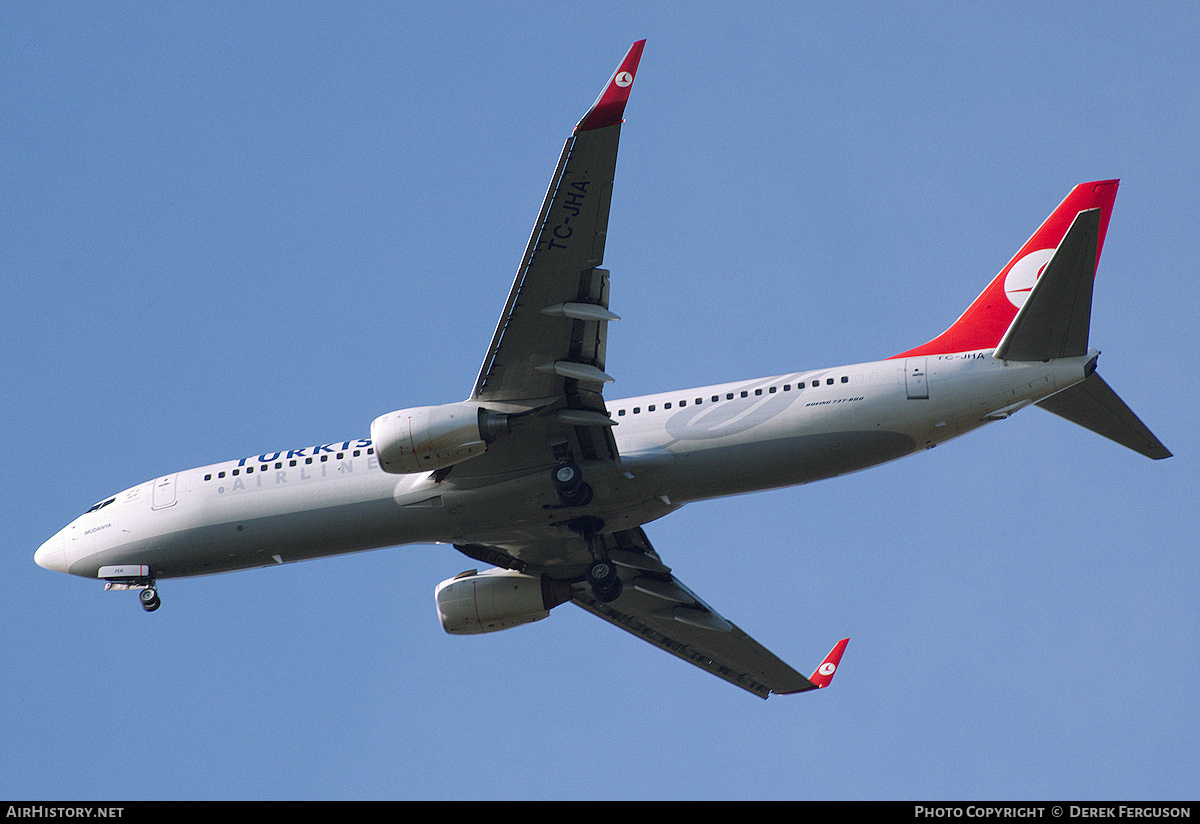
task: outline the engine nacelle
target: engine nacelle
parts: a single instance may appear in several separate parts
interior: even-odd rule
[[[442,582],[434,589],[440,623],[447,633],[465,635],[497,631],[544,619],[552,608],[570,599],[570,584],[559,580],[507,570],[496,569],[482,573],[472,570]]]
[[[508,429],[508,416],[469,404],[459,403],[399,410],[379,417],[371,425],[371,437],[381,469],[392,474],[406,474],[442,469],[483,453],[491,441]]]

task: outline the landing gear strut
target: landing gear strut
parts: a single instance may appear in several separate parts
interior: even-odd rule
[[[152,613],[162,605],[157,591],[156,582],[149,566],[125,564],[102,566],[97,573],[97,577],[105,581],[105,591],[138,589],[138,598],[144,610]]]
[[[593,557],[593,562],[589,567],[585,576],[594,596],[602,602],[608,603],[617,599],[623,591],[623,584],[616,567],[608,559],[604,541],[599,537],[605,521],[597,517],[585,514],[571,519],[568,523],[569,528],[585,539]],[[594,494],[591,486],[583,480],[581,469],[565,455],[560,455],[560,461],[552,470],[551,479],[561,504],[566,507],[583,507],[591,502]]]

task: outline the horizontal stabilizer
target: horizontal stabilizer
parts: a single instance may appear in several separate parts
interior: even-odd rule
[[[1171,453],[1094,370],[1084,381],[1040,401],[1037,405],[1144,455],[1156,460],[1171,457]]]
[[[1019,361],[1046,361],[1052,359],[1081,356],[1087,353],[1094,277],[1096,269],[1101,216],[1101,208],[1094,208],[1078,214],[1039,277],[994,353],[997,359]]]

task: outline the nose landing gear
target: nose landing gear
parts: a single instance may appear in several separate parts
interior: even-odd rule
[[[156,583],[151,574],[150,567],[145,565],[113,565],[100,567],[96,576],[105,581],[105,591],[134,589],[139,590],[138,598],[144,610],[151,613],[161,607],[161,600],[157,592]]]

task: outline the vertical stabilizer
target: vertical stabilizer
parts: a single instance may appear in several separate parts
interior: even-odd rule
[[[1095,232],[1095,260],[1100,257],[1119,181],[1109,180],[1078,184],[951,327],[931,341],[894,357],[943,354],[993,348],[998,346],[1058,248],[1081,212],[1097,209]],[[1092,261],[1091,269],[1094,273],[1096,261]]]

